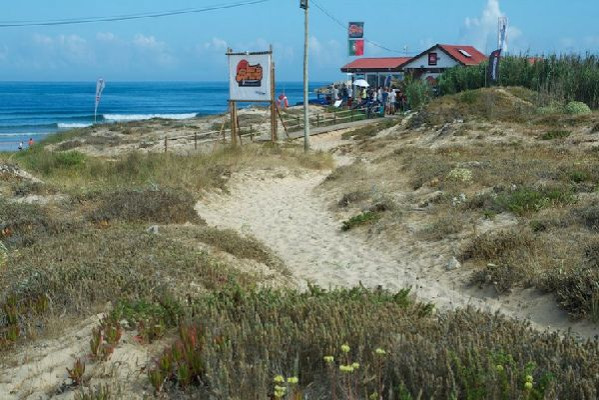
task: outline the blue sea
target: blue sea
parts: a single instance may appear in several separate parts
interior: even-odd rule
[[[39,141],[49,134],[74,128],[90,126],[94,123],[94,107],[96,82],[0,82],[0,151],[16,151],[20,140],[26,144],[29,138]],[[174,119],[182,120],[199,116],[218,114],[226,112],[228,105],[228,82],[112,82],[108,81],[99,106],[97,123],[101,124],[157,118]],[[285,91],[291,105],[303,101],[303,84],[299,82],[277,82],[277,95]],[[313,82],[311,86],[311,91],[326,84],[321,82]]]

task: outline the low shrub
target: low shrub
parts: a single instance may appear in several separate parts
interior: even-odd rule
[[[536,188],[528,187],[520,187],[513,191],[508,191],[500,193],[495,200],[496,204],[506,211],[509,211],[517,215],[523,215],[534,212],[537,212],[544,208],[549,207],[568,205],[572,204],[577,200],[571,188],[557,187],[540,187]]]
[[[577,115],[582,114],[589,114],[592,112],[588,105],[583,102],[573,101],[568,103],[565,107],[565,112],[569,114]]]
[[[217,288],[231,281],[246,285],[254,284],[255,278],[247,273],[236,271],[218,262],[207,254],[176,240],[169,239],[163,235],[148,234],[141,228],[111,227],[103,230],[95,229],[77,230],[60,235],[47,237],[16,253],[11,254],[11,268],[4,271],[0,286],[0,311],[0,334],[5,326],[7,319],[6,305],[13,304],[17,312],[21,332],[40,329],[45,326],[37,311],[48,307],[41,307],[39,301],[44,300],[52,306],[49,311],[74,315],[85,314],[94,306],[108,301],[141,299],[171,293],[176,296]]]
[[[343,231],[347,231],[359,226],[367,225],[375,222],[379,220],[381,216],[380,212],[374,211],[366,211],[347,220],[343,222],[341,228]]]
[[[356,191],[344,194],[340,200],[338,201],[337,206],[341,208],[345,208],[353,204],[355,204],[368,199],[371,196],[368,192],[360,190]]]
[[[543,284],[546,289],[555,293],[556,299],[561,307],[565,310],[574,318],[587,318],[594,322],[599,322],[599,270],[598,266],[591,263],[577,266],[571,270],[555,269],[550,272],[545,278]]]
[[[543,134],[539,139],[546,140],[563,139],[570,136],[571,132],[566,130],[552,130]]]
[[[178,224],[189,222],[202,223],[202,221],[194,210],[195,200],[191,194],[183,190],[152,188],[147,189],[123,189],[98,195],[100,204],[96,210],[92,212],[90,218],[94,221],[119,221],[153,223]]]

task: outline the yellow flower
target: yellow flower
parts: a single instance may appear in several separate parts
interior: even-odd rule
[[[287,380],[288,383],[293,384],[297,384],[299,381],[300,380],[296,377],[289,377]]]
[[[325,362],[328,363],[333,363],[334,361],[334,357],[332,356],[325,356],[324,359]]]
[[[286,392],[286,387],[282,387],[282,386],[275,385],[275,391]]]
[[[497,372],[503,372],[504,370],[504,369],[503,365],[499,364],[495,366],[497,367],[496,368]]]
[[[281,375],[276,375],[274,378],[274,382],[277,383],[283,383],[285,382],[285,378]]]
[[[533,387],[533,383],[527,381],[524,385],[525,389],[527,390],[531,390]]]
[[[348,353],[350,350],[350,349],[349,345],[345,344],[344,343],[341,347],[341,349],[344,353]]]
[[[339,368],[341,372],[350,373],[354,371],[354,367],[351,365],[340,365]]]
[[[385,355],[386,353],[387,352],[383,349],[379,348],[378,347],[375,351],[376,354],[381,355]]]
[[[532,384],[533,380],[533,377],[531,375],[527,375],[526,378],[526,382],[531,382]]]
[[[360,368],[360,364],[356,362],[353,362],[355,363],[351,363],[353,364],[351,365],[354,370],[356,370]]]

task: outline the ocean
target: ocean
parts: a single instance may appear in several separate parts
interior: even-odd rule
[[[21,140],[26,144],[29,138],[39,141],[49,134],[74,128],[90,126],[94,123],[94,106],[96,82],[0,82],[0,151],[16,151]],[[98,111],[97,123],[110,123],[149,119],[158,117],[168,119],[186,119],[198,116],[219,114],[227,111],[228,89],[228,82],[107,82]],[[289,100],[290,106],[303,101],[303,84],[299,82],[277,82],[277,96],[284,91]],[[321,82],[312,82],[310,91],[327,84]]]

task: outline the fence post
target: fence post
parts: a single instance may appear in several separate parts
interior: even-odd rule
[[[198,150],[197,149],[197,132],[194,132],[194,149]]]
[[[337,122],[337,116],[336,109],[333,109],[333,124],[336,124]]]
[[[320,124],[320,114],[317,114],[316,119],[316,124],[318,128]]]
[[[253,125],[250,124],[250,136],[252,143],[254,140],[254,134]]]
[[[300,129],[301,127],[300,117],[298,116],[296,116],[297,124]]]
[[[167,153],[168,149],[168,140],[166,136],[165,135],[164,141],[164,145],[165,153]]]
[[[350,110],[350,121],[353,122],[354,120],[354,112],[351,108]]]

